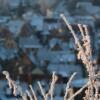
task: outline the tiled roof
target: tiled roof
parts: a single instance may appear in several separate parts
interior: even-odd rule
[[[36,37],[22,37],[24,38],[19,38],[19,46],[22,48],[41,48],[41,45]]]
[[[52,72],[53,71],[54,71],[58,74],[62,75],[64,77],[69,77],[69,76],[73,74],[71,73],[77,72],[77,76],[76,74],[77,78],[81,78],[82,76],[82,71],[81,66],[76,65],[62,64],[54,64],[52,63],[48,65],[48,71]]]
[[[37,30],[41,31],[42,29],[43,31],[43,17],[42,16],[34,15],[31,19],[31,24],[32,26],[36,26]]]
[[[17,50],[15,49],[9,49],[2,47],[0,47],[0,58],[4,60],[7,59],[11,59],[15,57],[17,53]]]
[[[22,27],[24,24],[25,23],[21,20],[13,20],[11,21],[6,24],[11,32],[12,32],[14,36],[18,36],[19,32],[20,32]]]

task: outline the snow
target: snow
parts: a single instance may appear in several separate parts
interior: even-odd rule
[[[49,64],[48,66],[48,70],[51,72],[55,71],[56,73],[63,76],[64,77],[69,77],[70,76],[70,72],[69,65],[65,64]]]
[[[53,72],[54,71],[58,73],[56,74],[62,75],[64,77],[71,77],[69,76],[73,74],[71,73],[77,72],[76,76],[74,77],[77,79],[83,78],[82,77],[82,71],[81,66],[76,65],[62,64],[56,64],[50,63],[52,64],[49,64],[47,69],[49,70],[47,71]]]
[[[6,24],[15,37],[18,36],[19,33],[21,29],[25,22],[21,20],[12,20],[10,21]]]
[[[81,16],[74,16],[76,24],[77,23],[84,24],[93,26],[94,28],[94,23],[95,21],[93,17],[91,16],[86,15],[88,16],[83,16],[79,15]]]
[[[10,16],[0,16],[0,24],[3,24],[10,20]]]
[[[0,58],[4,59],[2,60],[9,59],[10,59],[16,56],[17,50],[15,49],[9,49],[2,47],[0,47]]]
[[[60,44],[61,44],[61,40],[57,39],[58,38],[54,38],[50,40],[49,45],[51,48],[55,46],[57,43]]]
[[[93,6],[91,2],[78,2],[77,4],[77,8],[84,8],[88,14],[95,14],[100,12],[100,7],[96,6]],[[91,11],[91,9],[92,9],[92,10]]]
[[[14,9],[18,7],[21,1],[22,0],[9,0],[9,5],[11,9]]]
[[[36,26],[37,30],[41,31],[42,29],[43,31],[43,16],[39,15],[34,15],[31,19],[31,24],[32,26]]]
[[[53,17],[58,17],[62,12],[65,16],[69,16],[70,14],[66,8],[68,7],[64,6],[64,2],[65,4],[64,0],[63,1],[59,3],[55,9]]]
[[[44,75],[44,73],[41,69],[37,68],[36,68],[32,71],[32,75]]]
[[[87,83],[88,81],[88,79],[86,78],[82,79],[73,80],[71,85],[74,87],[81,87]]]
[[[55,95],[54,100],[63,100],[63,97],[57,96],[56,97]]]
[[[33,15],[33,11],[29,10],[30,11],[25,12],[23,15],[24,20],[29,21],[31,20],[29,19],[31,19]]]
[[[4,89],[8,84],[6,80],[0,80],[0,100],[16,100],[16,98],[14,97],[9,97],[9,98],[5,96],[5,92]],[[22,83],[21,85],[23,89],[24,92],[27,88],[27,84],[26,83]],[[9,93],[11,92],[9,87],[8,89],[6,88]],[[21,98],[18,98],[18,100],[21,100]]]
[[[73,62],[71,63],[75,62],[75,55],[76,54],[65,51],[54,51],[46,50],[45,48],[41,48],[41,50],[40,48],[37,55],[40,61],[43,60],[48,60],[52,63],[56,63],[65,62],[63,63],[69,62]],[[54,58],[55,58],[55,59],[54,60]]]
[[[41,45],[36,37],[32,36],[33,37],[23,37],[19,39],[19,46],[22,48],[41,48]]]

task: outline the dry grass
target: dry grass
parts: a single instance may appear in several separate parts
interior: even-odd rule
[[[13,95],[16,96],[17,94],[17,92],[19,92],[21,97],[22,97],[22,100],[27,100],[27,97],[31,98],[29,99],[32,100],[38,100],[38,96],[37,98],[36,94],[31,85],[29,85],[29,86],[31,90],[31,92],[28,90],[24,91],[26,92],[22,91],[22,90],[20,86],[16,85],[16,84],[10,77],[8,72],[7,71],[3,71],[3,73],[6,77],[7,81],[8,79],[9,88],[12,89],[13,89]],[[54,100],[54,88],[57,80],[57,76],[56,75],[54,71],[52,75],[52,80],[50,86],[50,87],[47,93],[45,92],[45,88],[44,90],[40,82],[37,82],[38,85],[40,89],[41,93],[43,97],[43,100],[48,100],[49,97],[51,99],[49,100]],[[73,73],[68,82],[65,90],[64,100],[73,100],[75,96],[82,92],[83,89],[87,87],[87,85],[84,86],[74,94],[73,93],[71,87],[70,89],[70,85],[73,79],[76,74],[77,73]],[[67,95],[70,94],[69,96]],[[31,93],[32,91],[32,95]]]
[[[93,65],[92,51],[90,43],[91,41],[90,42],[90,37],[89,35],[87,26],[85,25],[78,24],[78,26],[82,36],[82,41],[78,41],[80,40],[78,39],[76,34],[75,33],[73,29],[69,23],[66,19],[64,15],[62,13],[61,16],[67,26],[71,32],[75,40],[75,42],[77,46],[77,52],[78,50],[77,58],[82,60],[83,64],[85,64],[88,74],[89,78],[88,76],[89,79],[88,84],[89,82],[88,89],[86,91],[86,97],[85,95],[84,100],[100,100],[99,87],[97,84],[98,82],[97,78],[98,76],[96,73],[95,69]]]

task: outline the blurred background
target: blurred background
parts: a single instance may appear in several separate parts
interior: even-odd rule
[[[87,73],[85,67],[80,60],[77,59],[77,52],[75,43],[73,37],[63,21],[60,17],[60,14],[64,14],[69,22],[72,26],[76,33],[79,39],[81,39],[80,31],[79,30],[77,26],[78,22],[80,24],[84,24],[88,25],[88,28],[91,39],[91,44],[93,56],[93,60],[95,68],[98,72],[100,69],[100,14],[100,0],[0,0],[0,100],[15,100],[15,98],[12,94],[12,90],[9,89],[8,86],[7,82],[2,74],[2,70],[7,70],[10,74],[12,79],[22,86],[24,90],[28,88],[28,84],[32,84],[32,85],[38,96],[39,100],[41,100],[42,96],[41,96],[39,88],[37,85],[37,81],[40,81],[45,89],[48,90],[52,75],[52,73],[54,70],[59,77],[57,82],[54,96],[55,100],[63,100],[64,90],[67,82],[72,73],[77,72],[77,73],[71,85],[73,92],[74,92],[83,86],[87,81]],[[84,92],[79,95],[81,96],[75,98],[75,100],[81,100],[81,99],[84,94]],[[20,96],[19,95],[16,97],[20,99]]]

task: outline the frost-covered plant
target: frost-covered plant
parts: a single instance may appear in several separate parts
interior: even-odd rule
[[[99,81],[97,80],[98,78],[98,74],[100,77],[99,73],[96,73],[95,70],[94,66],[93,66],[92,51],[90,43],[90,37],[88,31],[87,25],[84,25],[78,24],[78,27],[80,31],[82,36],[82,40],[80,41],[77,36],[72,27],[66,19],[66,17],[62,14],[61,13],[61,17],[64,21],[71,32],[75,40],[75,44],[77,45],[77,49],[78,53],[77,54],[77,58],[82,60],[83,64],[87,65],[86,66],[86,67],[88,74],[88,79],[89,77],[87,84],[86,84],[79,90],[75,93],[70,96],[68,96],[69,93],[71,89],[70,90],[70,85],[72,80],[76,74],[77,73],[73,73],[71,77],[70,77],[65,90],[64,100],[73,100],[75,96],[82,92],[85,88],[87,88],[85,92],[86,94],[84,98],[84,100],[100,100],[99,87]],[[28,100],[27,97],[31,98],[29,99],[32,100],[38,100],[38,96],[37,98],[36,94],[31,85],[29,86],[31,90],[31,92],[28,90],[27,89],[24,93],[21,88],[21,87],[16,84],[15,81],[13,81],[10,77],[9,73],[7,71],[3,71],[3,74],[7,77],[5,78],[9,81],[8,82],[10,89],[13,88],[13,93],[16,97],[16,93],[18,90],[22,98],[22,100]],[[54,71],[52,75],[52,80],[48,92],[45,92],[45,90],[42,86],[40,82],[37,82],[38,85],[40,89],[41,93],[43,97],[43,100],[48,100],[49,97],[51,99],[49,100],[53,100],[54,98],[54,93],[55,85],[57,81],[58,77],[56,75]]]
[[[87,88],[88,88],[86,91],[86,97],[85,95],[84,100],[100,100],[99,88],[98,83],[99,83],[97,79],[98,75],[97,75],[94,67],[93,64],[92,51],[90,43],[90,38],[88,30],[87,25],[84,25],[78,24],[78,27],[81,33],[82,37],[82,41],[79,41],[78,37],[77,36],[72,27],[66,19],[66,17],[62,14],[61,13],[61,17],[64,21],[67,26],[71,32],[74,38],[75,42],[75,43],[77,46],[77,52],[78,50],[77,57],[78,59],[82,60],[83,64],[85,64],[88,74],[89,78],[88,76],[89,80],[88,81],[89,84]]]
[[[9,88],[13,90],[13,95],[16,96],[17,92],[19,92],[21,97],[22,97],[22,100],[28,100],[28,98],[31,100],[38,100],[38,96],[37,98],[36,94],[31,85],[29,85],[29,86],[31,90],[32,91],[27,90],[24,92],[20,86],[16,84],[16,82],[11,79],[9,73],[7,71],[3,71],[3,73],[6,77],[7,81],[8,79]],[[40,89],[41,93],[43,97],[43,100],[49,100],[47,99],[52,100],[54,100],[54,91],[56,82],[58,78],[55,73],[54,71],[52,75],[52,80],[50,86],[50,87],[47,93],[46,93],[44,88],[42,86],[40,82],[37,83]],[[79,90],[74,94],[73,93],[71,88],[70,87],[72,80],[76,74],[77,73],[73,73],[71,77],[70,77],[65,90],[64,100],[73,100],[75,96],[82,92],[83,89],[87,87],[87,84],[85,85]],[[71,94],[69,97],[68,94]]]

